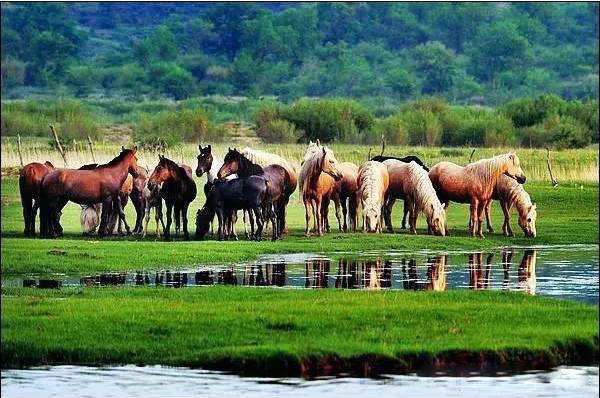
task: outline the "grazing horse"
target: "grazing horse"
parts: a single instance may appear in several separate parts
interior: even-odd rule
[[[482,228],[484,209],[492,198],[493,191],[498,180],[503,174],[515,179],[521,184],[525,183],[526,178],[520,166],[519,158],[513,153],[507,153],[488,159],[483,159],[463,167],[450,162],[441,162],[435,165],[429,172],[429,176],[440,200],[447,208],[450,201],[461,203],[470,203],[470,219],[474,221],[469,228],[469,232],[473,236],[483,237]]]
[[[309,230],[310,226],[311,214],[313,214],[316,233],[321,237],[327,224],[323,217],[328,213],[323,211],[328,205],[335,191],[335,182],[342,179],[343,175],[338,169],[338,162],[333,152],[328,148],[317,143],[311,141],[306,151],[299,178],[300,192],[305,208],[306,227],[305,232],[305,236],[310,236]]]
[[[197,177],[201,177],[205,172],[207,177],[207,182],[204,186],[205,197],[208,197],[208,193],[212,189],[212,185],[217,179],[218,172],[223,164],[223,160],[215,156],[212,151],[211,144],[203,148],[200,144],[199,149],[200,153],[197,157],[198,164],[195,172]],[[235,231],[235,224],[237,220],[237,213],[228,216],[232,223],[227,228],[233,235],[237,241],[237,235]],[[244,231],[246,238],[249,238],[246,223],[246,212],[244,209],[243,213]],[[227,177],[227,181],[238,177],[237,175],[233,174]],[[214,230],[211,220],[211,234]]]
[[[40,206],[39,199],[40,189],[42,181],[46,174],[56,169],[50,162],[47,161],[43,164],[34,162],[26,165],[20,170],[19,179],[19,186],[21,201],[23,209],[24,224],[25,224],[24,232],[25,236],[35,236],[35,219],[37,211]]]
[[[389,184],[389,174],[385,165],[376,161],[368,161],[360,166],[358,174],[358,193],[363,210],[363,230],[370,232],[381,232],[381,215],[383,206],[385,202],[385,197]]]
[[[437,235],[445,236],[446,232],[445,224],[446,218],[444,207],[439,200],[427,173],[422,167],[415,162],[407,163],[391,159],[383,162],[387,169],[389,176],[389,187],[386,196],[384,211],[384,216],[388,230],[391,229],[391,211],[396,197],[401,197],[405,199],[405,209],[408,209],[410,214],[409,221],[410,228],[412,233],[416,234],[416,224],[418,213],[422,211],[426,215],[428,227],[428,231],[432,232]]]
[[[526,237],[530,237],[534,238],[536,235],[536,221],[537,217],[536,204],[532,203],[530,196],[520,184],[513,179],[503,175],[498,180],[493,192],[492,199],[499,201],[504,214],[504,221],[502,229],[505,236],[514,236],[510,223],[510,210],[514,204],[519,214],[518,224],[522,229]],[[489,214],[492,201],[489,201],[485,209],[486,220],[489,232],[494,233]]]
[[[339,205],[341,204],[343,220],[343,225],[339,225],[340,231],[348,232],[348,227],[347,220],[349,220],[353,232],[356,232],[357,224],[357,219],[358,197],[357,192],[358,188],[357,184],[358,168],[355,164],[348,162],[343,162],[338,164],[338,170],[342,173],[342,178],[338,181],[336,181],[333,196],[333,200],[336,207],[336,215],[339,223]],[[323,217],[327,220],[327,214]]]
[[[273,165],[279,165],[287,170],[289,177],[289,186],[291,187],[291,191],[289,195],[285,196],[282,200],[287,199],[287,202],[280,203],[280,210],[281,214],[277,214],[278,220],[280,224],[278,227],[280,229],[280,233],[286,233],[286,211],[290,196],[296,189],[298,178],[298,166],[278,155],[263,151],[247,147],[245,147],[239,152],[242,154],[253,163],[257,164],[264,168]]]
[[[242,177],[230,180],[216,181],[208,194],[205,205],[198,213],[196,219],[196,237],[202,239],[208,230],[208,226],[216,213],[219,225],[218,230],[218,239],[223,240],[228,233],[227,226],[230,221],[226,219],[237,210],[248,210],[252,231],[254,233],[254,219],[256,219],[257,227],[256,233],[251,237],[259,242],[262,237],[264,219],[268,219],[276,226],[275,214],[272,209],[273,198],[271,197],[272,191],[269,180],[262,176],[253,175],[248,177]],[[277,227],[272,229],[272,240],[277,240]]]
[[[187,211],[190,203],[195,199],[197,192],[196,185],[192,176],[192,169],[188,166],[180,165],[165,157],[159,154],[159,161],[148,181],[148,189],[153,190],[160,185],[160,194],[166,205],[167,209],[167,224],[164,230],[164,236],[165,240],[171,240],[170,229],[172,218],[173,206],[175,209],[176,232],[178,232],[181,216],[183,219],[183,225],[184,239],[189,240]]]
[[[137,176],[137,160],[136,156],[137,148],[129,149],[122,148],[121,153],[107,164],[99,166],[92,170],[57,169],[47,174],[43,179],[40,192],[41,204],[41,227],[40,236],[47,237],[55,237],[61,230],[59,219],[60,212],[68,201],[83,205],[103,204],[103,210],[98,235],[105,236],[110,216],[110,212],[113,202],[119,211],[119,216],[126,224],[125,215],[120,205],[119,192],[128,175]],[[130,228],[125,224],[128,234]]]
[[[371,161],[374,161],[383,162],[391,159],[399,161],[406,163],[415,162],[420,166],[426,171],[429,172],[429,168],[423,163],[421,159],[416,156],[410,155],[405,157],[399,158],[400,157],[382,156],[376,156],[371,159]]]
[[[283,228],[283,220],[285,216],[286,207],[289,202],[289,198],[295,189],[290,175],[284,167],[276,164],[270,165],[263,168],[259,165],[252,162],[242,154],[235,149],[230,149],[225,157],[224,162],[217,175],[221,181],[231,174],[237,174],[239,178],[246,178],[255,175],[264,177],[269,183],[270,198],[276,215],[276,224],[273,224],[273,228],[277,231],[275,235],[280,238]],[[267,212],[266,207],[262,212]]]

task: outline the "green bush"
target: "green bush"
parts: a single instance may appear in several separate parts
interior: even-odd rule
[[[523,98],[509,102],[500,107],[501,111],[505,113],[513,122],[514,126],[518,128],[531,126],[540,123],[548,117],[552,115],[558,114],[559,110],[565,101],[555,95],[551,94],[549,95],[543,95],[536,98]]]
[[[296,130],[294,125],[285,120],[279,119],[275,119],[269,121],[260,128],[256,130],[257,134],[264,142],[273,143],[296,143],[302,135],[303,133]]]
[[[543,124],[544,129],[546,130],[551,138],[551,146],[558,148],[579,148],[584,147],[590,143],[586,128],[581,122],[570,116],[552,116],[546,120]]]
[[[376,143],[381,136],[384,135],[388,143],[396,145],[409,145],[409,135],[407,126],[402,116],[398,114],[376,121],[372,129],[374,142],[364,142],[371,144]]]
[[[443,126],[443,144],[455,146],[505,146],[514,144],[516,141],[515,130],[510,119],[504,115],[492,110],[481,108],[456,107],[445,113],[441,119]]]
[[[437,115],[429,109],[417,109],[415,110],[407,110],[401,114],[402,119],[408,131],[410,144],[415,145],[421,145],[436,146],[441,142],[442,134],[442,125]]]

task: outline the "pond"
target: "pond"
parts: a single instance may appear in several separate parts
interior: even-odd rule
[[[227,397],[340,397],[357,396],[361,397],[408,396],[415,398],[436,396],[453,397],[480,397],[484,391],[487,398],[517,396],[530,398],[539,397],[570,397],[577,398],[598,396],[598,367],[560,367],[549,372],[530,372],[518,375],[502,375],[494,377],[475,375],[468,377],[425,377],[414,375],[397,375],[384,377],[380,379],[332,378],[309,380],[294,378],[246,378],[218,372],[156,366],[144,367],[131,366],[105,367],[56,366],[23,370],[3,370],[1,378],[2,397],[34,397],[39,398],[80,396],[91,397],[191,397],[204,396]]]
[[[112,286],[117,285],[187,287],[221,284],[256,287],[289,288],[312,288],[430,290],[474,289],[514,290],[528,293],[594,303],[598,303],[599,263],[597,245],[572,245],[566,246],[512,247],[486,251],[468,252],[462,251],[432,252],[425,250],[418,252],[364,252],[358,255],[349,253],[300,253],[280,255],[265,255],[251,263],[211,266],[195,265],[179,271],[163,269],[89,275],[32,275],[2,278],[3,286],[16,285],[44,287],[48,288],[64,286]]]

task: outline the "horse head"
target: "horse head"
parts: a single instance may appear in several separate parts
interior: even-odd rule
[[[446,230],[446,214],[443,205],[436,205],[432,203],[431,206],[431,212],[428,216],[427,221],[432,230],[435,235],[445,236],[447,231]]]
[[[537,217],[536,204],[532,204],[527,210],[524,214],[519,214],[519,218],[518,223],[524,232],[525,236],[535,238],[536,234],[536,221]]]
[[[175,163],[168,159],[164,156],[159,154],[159,163],[155,168],[147,183],[148,186],[151,191],[153,190],[167,180],[172,177],[174,177],[175,172],[171,166]]]
[[[322,148],[321,171],[328,174],[332,177],[337,181],[343,178],[342,173],[337,169],[338,162],[333,153],[329,148],[323,147]]]
[[[229,150],[224,159],[224,163],[219,170],[217,174],[217,178],[222,180],[226,178],[227,176],[238,173],[238,171],[240,168],[240,162],[243,155],[234,148],[234,149],[229,148]]]
[[[53,170],[55,169],[54,165],[49,161],[45,161],[44,165],[50,169]]]
[[[131,149],[125,149],[122,145],[122,150],[120,155],[128,167],[128,173],[132,175],[133,178],[137,178],[139,174],[138,175],[137,157],[135,156],[137,152],[137,146],[135,146]]]
[[[507,155],[508,160],[505,163],[506,170],[505,170],[504,174],[516,180],[518,183],[523,184],[526,182],[526,178],[520,166],[519,159],[516,154],[511,152]]]
[[[196,176],[201,177],[203,173],[208,173],[212,166],[213,158],[211,148],[211,144],[203,148],[200,144],[199,149],[200,153],[197,157],[198,163],[196,170]]]

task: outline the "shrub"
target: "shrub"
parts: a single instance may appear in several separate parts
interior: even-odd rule
[[[23,85],[24,81],[26,68],[26,64],[23,62],[13,58],[2,59],[0,68],[1,78],[0,83],[3,91],[6,88],[11,88],[17,86]]]
[[[551,94],[549,95],[543,95],[536,98],[524,98],[512,101],[503,105],[500,109],[504,113],[512,120],[515,127],[519,128],[532,126],[541,122],[551,115],[558,114],[560,108],[564,105],[564,101],[556,95]]]
[[[449,110],[441,119],[443,126],[443,138],[442,142],[446,145],[461,146],[465,145],[470,146],[504,146],[514,144],[516,140],[515,131],[511,120],[504,115],[492,110],[481,108],[458,107]]]
[[[297,142],[301,136],[301,132],[297,131],[294,125],[285,120],[275,119],[267,122],[262,128],[257,130],[257,134],[263,141],[271,143],[293,143]]]
[[[589,137],[587,133],[586,128],[581,122],[570,116],[552,116],[546,120],[543,124],[544,129],[547,131],[551,139],[552,146],[559,148],[582,148],[590,143]]]
[[[416,110],[403,112],[401,117],[405,124],[409,134],[410,143],[414,145],[421,145],[436,146],[441,142],[442,132],[442,126],[438,116],[429,110],[418,109]]]
[[[409,142],[409,134],[404,120],[401,115],[395,115],[382,119],[376,122],[372,129],[375,138],[380,137],[383,135],[386,137],[386,142],[396,145],[407,145]],[[371,144],[376,142],[367,142]]]

